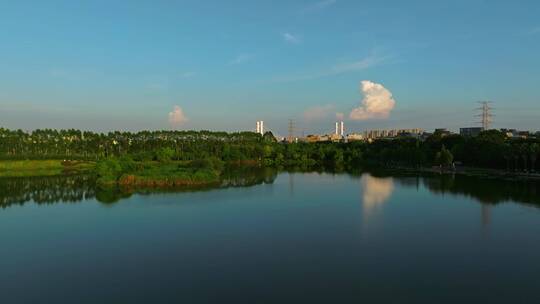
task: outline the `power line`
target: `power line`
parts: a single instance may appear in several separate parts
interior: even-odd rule
[[[480,112],[480,114],[474,116],[479,117],[480,117],[481,121],[477,123],[481,124],[483,129],[485,130],[489,130],[493,121],[493,116],[492,112],[493,108],[489,105],[493,102],[489,101],[480,101],[481,107],[476,109],[476,110]]]
[[[288,140],[289,142],[293,142],[294,138],[294,121],[291,119],[289,119],[288,128]]]

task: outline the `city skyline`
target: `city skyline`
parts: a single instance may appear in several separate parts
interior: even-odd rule
[[[286,135],[289,119],[293,119],[297,127],[311,133],[328,133],[335,121],[343,119],[350,130],[418,128],[425,129],[475,127],[477,101],[493,100],[496,115],[493,128],[512,128],[535,131],[540,129],[540,94],[538,90],[540,59],[537,55],[540,50],[540,3],[522,0],[520,5],[498,1],[457,1],[450,3],[433,3],[424,1],[372,3],[338,0],[319,1],[278,1],[262,3],[239,1],[224,3],[216,1],[148,2],[92,2],[87,4],[59,1],[55,6],[39,2],[0,4],[0,36],[3,46],[0,50],[0,126],[14,129],[75,128],[95,131],[161,129],[202,129],[231,131],[254,130],[254,122],[260,120],[275,133]]]

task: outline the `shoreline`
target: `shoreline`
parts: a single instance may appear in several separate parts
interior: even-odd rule
[[[0,178],[31,177],[49,177],[77,174],[92,173],[95,168],[96,163],[85,161],[40,160],[39,160],[2,160],[0,163]],[[484,168],[459,166],[455,170],[450,168],[426,167],[415,168],[413,167],[403,167],[367,166],[362,168],[367,170],[403,173],[450,175],[458,175],[489,179],[497,179],[511,181],[540,181],[540,172],[518,172],[496,169],[490,169]],[[157,176],[154,178],[145,177],[134,174],[127,174],[116,181],[103,183],[110,185],[119,185],[131,187],[141,187],[172,188],[196,186],[207,186],[219,183],[219,176],[207,180],[194,180],[186,176],[181,177],[170,175]],[[275,166],[266,166],[257,161],[229,162],[227,165],[246,166],[261,166],[271,168]],[[285,172],[289,166],[285,166],[284,168]],[[349,169],[343,172],[349,172]]]
[[[452,169],[433,167],[428,168],[426,167],[419,168],[403,167],[392,167],[394,168],[382,167],[376,168],[372,167],[371,169],[388,171],[414,173],[445,175],[458,175],[489,179],[496,179],[510,181],[540,181],[540,172],[529,173],[523,172],[512,172],[504,170],[469,167],[458,167],[454,170]]]
[[[31,177],[54,176],[87,173],[93,170],[95,166],[95,162],[83,161],[48,160],[2,160],[0,163],[0,177]]]

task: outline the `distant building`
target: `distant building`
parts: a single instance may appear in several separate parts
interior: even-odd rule
[[[402,138],[409,138],[420,139],[422,135],[423,134],[418,133],[406,132],[400,132],[397,137]]]
[[[509,138],[513,138],[518,136],[518,131],[515,129],[510,129],[502,128],[504,129],[500,129],[500,130],[505,136]]]
[[[526,138],[530,137],[530,132],[528,131],[519,131],[518,133],[518,137],[524,139],[528,139]]]
[[[479,135],[484,129],[485,128],[479,127],[468,127],[466,128],[460,128],[460,135],[466,137],[475,137]]]
[[[419,135],[423,133],[424,131],[423,129],[415,128],[411,129],[402,129],[398,130],[398,135],[404,133],[406,133],[410,135]]]
[[[330,137],[327,135],[320,135],[319,138],[318,142],[325,142],[330,141]]]
[[[348,134],[346,138],[348,142],[355,141],[360,141],[364,140],[364,136],[362,134],[354,133],[350,133],[352,134]]]
[[[334,142],[339,142],[344,138],[339,134],[332,134],[328,136],[331,141]]]
[[[320,141],[320,136],[318,135],[309,135],[306,137],[306,141],[309,143],[314,143]]]
[[[307,136],[306,136],[304,140],[302,140],[309,143],[324,142],[332,141],[335,142],[339,142],[343,140],[343,138],[341,135],[337,134],[323,135],[312,134]]]
[[[514,129],[501,129],[500,131],[505,134],[508,138],[519,138],[526,139],[530,137],[532,135],[531,132],[527,131],[521,131]]]
[[[450,131],[445,128],[439,128],[435,129],[435,130],[434,134],[438,134],[442,137],[448,136],[452,134]]]
[[[395,138],[399,136],[401,137],[402,134],[407,134],[414,137],[419,136],[423,133],[422,129],[415,128],[413,129],[401,129],[379,130],[369,130],[364,132],[363,134],[364,140],[371,140],[381,138]]]
[[[423,141],[427,140],[427,138],[431,137],[433,134],[434,133],[424,132],[420,135],[420,139]]]

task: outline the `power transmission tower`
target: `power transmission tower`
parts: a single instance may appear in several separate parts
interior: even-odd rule
[[[493,102],[487,101],[483,101],[479,102],[481,105],[481,107],[475,110],[480,111],[480,114],[476,115],[476,117],[480,117],[481,121],[477,123],[482,125],[483,130],[489,130],[492,122],[493,122],[493,116],[492,112],[493,108],[489,105]]]
[[[294,121],[291,119],[289,119],[288,130],[288,142],[292,143],[294,140]]]

